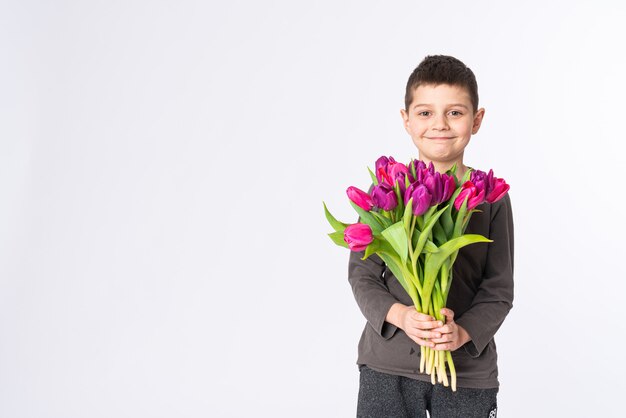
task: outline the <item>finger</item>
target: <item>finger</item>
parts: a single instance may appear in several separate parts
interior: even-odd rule
[[[442,308],[440,312],[446,317],[446,322],[452,322],[454,318],[454,313],[451,309],[447,308]]]
[[[426,331],[418,329],[413,329],[410,333],[410,335],[423,339],[439,339],[443,337],[441,333],[429,331]]]
[[[452,344],[448,342],[448,343],[435,344],[434,347],[430,347],[433,348],[435,350],[441,351],[450,350],[448,351],[453,351],[453,346]]]
[[[419,345],[431,348],[435,348],[435,343],[434,343],[431,341],[422,339],[422,338],[417,337],[409,335],[410,338]]]
[[[437,338],[431,338],[430,340],[436,344],[440,344],[447,343],[455,341],[455,338],[453,334],[449,333],[447,334],[442,334],[441,337]]]
[[[415,311],[411,313],[411,318],[412,318],[417,321],[433,321],[436,319],[435,318],[429,315]]]
[[[436,327],[431,331],[439,332],[443,334],[450,334],[456,332],[457,329],[456,324],[452,323],[451,324],[447,324],[440,327]]]
[[[443,323],[440,321],[412,321],[408,324],[410,328],[414,328],[424,330],[431,330],[435,328],[439,328],[443,326]]]

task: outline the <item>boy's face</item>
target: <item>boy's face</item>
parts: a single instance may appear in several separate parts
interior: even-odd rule
[[[412,102],[408,110],[402,109],[401,113],[406,131],[408,132],[419,151],[419,158],[427,163],[432,162],[436,165],[443,165],[450,166],[455,163],[460,167],[463,162],[463,153],[470,140],[470,136],[478,132],[484,115],[484,109],[480,109],[474,114],[470,97],[465,88],[446,84],[438,85],[420,85],[415,89]]]

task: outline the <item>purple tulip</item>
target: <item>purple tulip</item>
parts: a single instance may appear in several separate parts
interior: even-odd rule
[[[405,204],[412,198],[412,211],[415,216],[421,216],[428,210],[431,205],[432,201],[432,196],[428,189],[425,185],[416,183],[411,183],[407,189],[404,196]]]
[[[440,201],[444,202],[448,201],[451,197],[456,189],[456,181],[454,177],[454,176],[453,176],[445,174],[442,175],[443,187],[443,193],[442,200]]]
[[[479,170],[473,170],[470,176],[470,180],[473,184],[478,190],[484,190],[485,194],[489,194],[491,189],[491,185],[490,178],[493,179],[493,173],[492,171],[488,174],[483,171]]]
[[[346,192],[350,200],[358,206],[363,209],[367,211],[371,210],[373,206],[373,202],[371,196],[365,192],[351,185]]]
[[[436,172],[433,174],[427,172],[422,183],[426,186],[432,197],[432,201],[433,205],[441,203],[443,198],[444,185],[440,173]]]
[[[348,245],[351,251],[355,251],[356,252],[365,250],[369,244],[373,241],[373,237],[371,228],[366,224],[357,223],[347,226],[344,231],[344,240]]]
[[[455,200],[454,204],[456,209],[459,210],[466,199],[468,200],[467,207],[468,210],[472,210],[477,206],[484,201],[485,195],[485,189],[479,190],[471,181],[467,181],[462,185],[462,190]]]
[[[493,203],[497,201],[503,197],[507,193],[510,188],[510,186],[506,183],[504,179],[499,178],[495,178],[493,187],[490,192],[486,197],[486,201],[489,203]]]
[[[403,196],[407,188],[407,179],[409,184],[413,182],[411,174],[407,171],[406,173],[401,171],[397,173],[394,179],[394,187],[397,182],[400,190],[400,195]]]
[[[380,183],[379,185],[375,186],[372,191],[372,199],[375,206],[387,211],[395,209],[398,204],[397,198],[392,186],[386,183]]]
[[[414,170],[416,171],[426,169],[426,166],[424,162],[420,160],[412,160],[410,166],[411,170],[415,169]]]

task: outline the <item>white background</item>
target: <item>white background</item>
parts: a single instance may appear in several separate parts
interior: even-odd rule
[[[0,417],[347,417],[355,415],[358,380],[355,349],[364,323],[347,283],[347,251],[336,246],[324,235],[331,230],[323,217],[322,200],[344,222],[356,217],[344,193],[349,184],[364,188],[370,184],[366,169],[383,153],[406,162],[417,154],[398,117],[407,77],[426,54],[453,54],[475,71],[486,116],[481,130],[467,149],[465,163],[491,169],[510,183],[516,227],[516,297],[514,308],[497,335],[500,371],[499,417],[622,417],[623,345],[624,275],[622,172],[624,131],[626,6],[614,1],[503,2],[495,1],[262,1],[195,2],[187,1],[2,1],[0,9]]]

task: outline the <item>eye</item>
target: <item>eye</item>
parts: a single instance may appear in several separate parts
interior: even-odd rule
[[[462,116],[463,113],[457,110],[454,110],[450,111],[450,113],[452,116]]]
[[[422,112],[418,112],[418,116],[420,116],[425,117],[430,116],[431,113],[428,111],[420,111]]]

